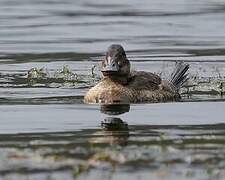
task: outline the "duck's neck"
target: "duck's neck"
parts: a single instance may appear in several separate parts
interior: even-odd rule
[[[105,79],[108,79],[112,81],[123,85],[127,85],[128,83],[128,78],[129,80],[128,76],[109,76],[111,77],[107,76],[109,77],[105,77]]]

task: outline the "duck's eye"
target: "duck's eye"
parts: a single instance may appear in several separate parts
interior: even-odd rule
[[[112,66],[115,67],[115,63],[113,63]]]

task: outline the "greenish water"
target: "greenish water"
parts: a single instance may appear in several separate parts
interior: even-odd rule
[[[225,30],[224,12],[225,2],[217,0],[179,1],[175,0],[163,1],[114,1],[110,2],[86,0],[87,1],[57,0],[0,0],[0,179],[81,179],[197,179],[224,179],[225,157],[224,105],[225,65]],[[119,43],[123,45],[131,62],[132,69],[156,72],[166,79],[174,67],[174,62],[181,60],[190,63],[190,81],[181,89],[182,101],[174,103],[142,104],[136,104],[111,108],[98,105],[83,105],[83,97],[89,88],[98,82],[101,77],[99,70],[99,62],[102,58],[108,46],[113,43]],[[127,123],[128,128],[113,130],[108,130],[100,125],[117,118]]]

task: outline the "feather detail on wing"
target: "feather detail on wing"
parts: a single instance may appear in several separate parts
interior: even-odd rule
[[[129,79],[129,84],[128,86],[134,89],[139,90],[143,90],[145,89],[150,90],[154,90],[158,89],[160,84],[161,84],[161,78],[157,75],[153,73],[141,71],[134,71],[130,73],[132,74],[131,75]]]

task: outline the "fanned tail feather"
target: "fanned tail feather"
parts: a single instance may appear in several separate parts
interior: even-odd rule
[[[188,76],[187,72],[189,68],[189,64],[184,63],[183,61],[178,61],[180,62],[176,62],[176,65],[174,70],[173,73],[172,73],[169,81],[178,89],[180,89],[181,86],[187,81],[188,77]]]

